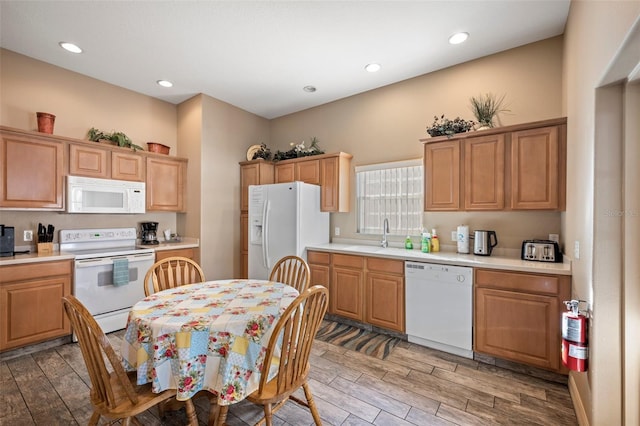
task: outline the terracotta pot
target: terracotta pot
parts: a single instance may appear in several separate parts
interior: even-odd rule
[[[42,112],[37,112],[37,119],[38,131],[44,133],[53,134],[54,123],[56,118],[53,114]]]
[[[148,142],[147,145],[148,145],[148,149],[150,152],[154,152],[163,154],[168,155],[170,150],[170,147],[159,143],[153,142]]]

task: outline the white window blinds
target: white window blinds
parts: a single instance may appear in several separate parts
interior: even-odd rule
[[[357,231],[363,234],[381,234],[384,219],[389,218],[389,233],[396,235],[411,235],[419,234],[422,229],[423,205],[423,168],[421,159],[378,164],[356,167],[357,203],[358,218]]]

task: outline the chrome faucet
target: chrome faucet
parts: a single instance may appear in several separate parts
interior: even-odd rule
[[[389,223],[387,218],[385,218],[383,224],[383,235],[381,243],[381,247],[386,248],[388,247],[387,235],[389,232]]]

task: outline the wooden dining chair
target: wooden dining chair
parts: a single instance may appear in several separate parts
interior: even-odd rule
[[[145,296],[164,290],[177,287],[182,285],[203,282],[205,281],[203,269],[197,263],[189,258],[176,256],[174,257],[168,257],[154,263],[145,276],[144,283],[144,288]]]
[[[101,415],[111,420],[123,419],[122,425],[128,425],[132,424],[142,426],[135,416],[175,396],[176,390],[170,389],[160,393],[152,393],[151,383],[140,386],[136,385],[136,373],[127,373],[105,334],[85,306],[76,298],[72,294],[62,298],[64,308],[71,322],[73,330],[77,337],[91,382],[90,399],[94,409],[93,413],[89,421],[89,425],[97,425]],[[189,425],[194,426],[198,425],[195,408],[192,400],[186,402],[186,411]]]
[[[328,291],[325,286],[318,285],[312,287],[301,293],[285,311],[275,325],[270,338],[262,367],[259,388],[247,397],[250,402],[264,406],[264,416],[256,425],[266,421],[267,426],[272,426],[272,416],[290,399],[309,408],[316,425],[322,425],[321,420],[307,381],[310,367],[309,359],[313,342],[327,309],[328,303]],[[228,405],[220,406],[216,426],[223,426],[226,419]],[[271,381],[268,377],[273,363],[278,363],[278,373]],[[304,391],[306,402],[291,395],[301,387]],[[281,341],[280,357],[277,358],[277,345]]]
[[[276,263],[270,273],[269,280],[284,283],[296,289],[300,293],[301,293],[308,288],[310,280],[310,270],[306,261],[298,256],[285,256]]]

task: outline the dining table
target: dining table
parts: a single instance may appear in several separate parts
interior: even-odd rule
[[[167,389],[177,389],[177,401],[187,400],[203,389],[217,396],[217,405],[228,405],[241,401],[258,388],[265,352],[271,336],[271,331],[282,314],[299,294],[294,288],[280,282],[252,279],[228,279],[185,285],[152,294],[136,303],[131,309],[121,348],[122,361],[126,371],[137,371],[137,385],[151,383],[153,392],[161,392]],[[270,379],[277,373],[277,368],[269,373]]]

